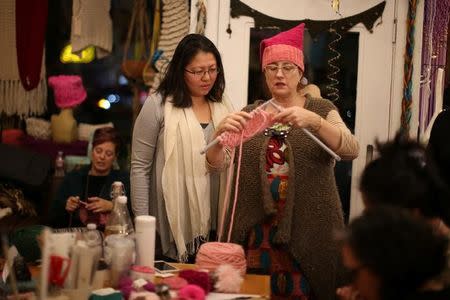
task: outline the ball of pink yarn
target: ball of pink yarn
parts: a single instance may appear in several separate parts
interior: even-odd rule
[[[189,284],[182,288],[178,293],[178,295],[179,299],[188,300],[204,300],[205,298],[205,293],[203,289],[198,286],[193,284]]]
[[[234,267],[243,276],[246,272],[246,262],[244,249],[240,245],[231,243],[210,242],[202,245],[200,248],[196,257],[196,265],[202,269],[206,269],[210,271],[214,271],[221,265],[230,265]]]

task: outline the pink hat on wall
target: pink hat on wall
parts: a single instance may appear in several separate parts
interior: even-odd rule
[[[50,76],[48,79],[49,86],[53,88],[55,101],[56,105],[60,108],[71,108],[81,103],[85,100],[87,95],[80,76],[76,75],[60,75],[56,76]]]
[[[279,33],[272,37],[262,40],[260,44],[260,56],[263,69],[266,65],[274,62],[283,60],[290,61],[298,66],[302,70],[304,70],[303,41],[303,37],[305,24],[303,23],[289,30]]]

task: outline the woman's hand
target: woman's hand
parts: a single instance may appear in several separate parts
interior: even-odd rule
[[[274,121],[282,123],[287,124],[301,128],[309,128],[313,130],[313,131],[317,131],[321,126],[321,117],[313,112],[298,106],[294,106],[287,108],[280,112],[274,116]]]
[[[344,286],[342,287],[341,287],[336,290],[336,294],[340,300],[356,300],[361,299],[361,297],[358,291],[356,290],[351,286]]]
[[[88,204],[86,205],[86,209],[87,209],[94,212],[95,213],[100,213],[109,212],[113,209],[113,205],[112,201],[110,201],[103,199],[99,197],[89,197],[88,200]]]
[[[240,111],[238,112],[232,113],[225,117],[219,124],[216,129],[215,136],[219,136],[221,134],[226,131],[230,131],[238,133],[242,131],[243,130],[246,123],[251,118],[250,114],[244,111]]]
[[[77,196],[71,196],[67,199],[65,207],[66,211],[71,212],[75,211],[79,207],[80,203],[79,197]]]

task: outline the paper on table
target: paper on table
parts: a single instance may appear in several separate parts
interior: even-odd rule
[[[208,300],[222,300],[241,299],[247,299],[258,298],[262,297],[260,295],[244,294],[237,294],[217,293],[209,293],[206,298]]]

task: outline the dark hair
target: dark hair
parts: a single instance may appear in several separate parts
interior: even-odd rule
[[[206,96],[208,100],[215,102],[221,102],[223,93],[225,88],[225,80],[222,62],[220,54],[215,45],[207,38],[199,34],[189,34],[182,39],[177,46],[173,56],[169,64],[165,75],[157,90],[162,96],[163,104],[168,96],[172,96],[173,105],[180,108],[191,107],[192,105],[192,100],[185,81],[184,76],[186,67],[199,52],[211,53],[214,55],[219,72],[212,88]]]
[[[92,146],[93,148],[100,144],[107,142],[112,142],[115,146],[116,154],[118,153],[122,144],[122,141],[117,131],[114,127],[102,127],[97,129],[96,129],[93,136]]]
[[[449,188],[450,186],[450,143],[449,139],[450,117],[450,108],[441,112],[436,118],[432,128],[427,149],[427,153],[431,162],[435,161],[439,174]]]
[[[448,191],[433,165],[427,158],[425,148],[419,143],[410,139],[405,135],[399,132],[395,137],[393,141],[382,143],[377,142],[377,147],[379,152],[379,156],[367,165],[362,174],[360,181],[360,189],[369,205],[374,205],[385,204],[410,209],[418,209],[423,216],[428,217],[440,217],[446,224],[450,224],[450,200],[448,197]]]
[[[380,281],[380,289],[381,299],[387,300],[400,299],[406,299],[405,296],[418,290],[424,283],[442,272],[446,263],[447,240],[445,236],[440,235],[434,232],[430,225],[397,208],[381,206],[368,211],[363,215],[357,218],[349,225],[345,242],[349,245],[353,254],[362,265],[376,275]]]

